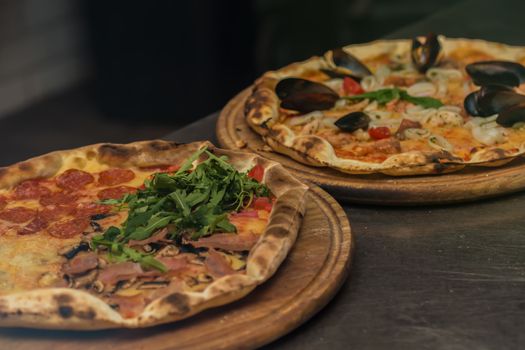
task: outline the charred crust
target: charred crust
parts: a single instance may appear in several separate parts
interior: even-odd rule
[[[254,258],[254,263],[262,269],[264,270],[267,269],[268,265],[268,263],[267,259],[263,256],[259,255]]]
[[[174,141],[168,142],[157,141],[153,141],[148,144],[148,147],[152,149],[154,151],[165,151],[175,149],[180,145]]]
[[[289,236],[290,232],[289,231],[286,227],[280,225],[276,225],[269,228],[266,233],[266,236],[269,236],[277,238],[283,238]]]
[[[73,299],[70,295],[66,294],[59,294],[54,296],[55,301],[59,304],[65,304],[70,303],[74,300]]]
[[[19,163],[18,166],[19,170],[26,172],[29,172],[33,170],[34,168],[32,164],[28,162],[21,162],[23,163]]]
[[[71,306],[67,305],[62,305],[58,307],[58,313],[61,317],[66,319],[72,317],[73,315],[73,309]]]
[[[91,320],[95,319],[96,315],[96,312],[91,308],[86,309],[88,310],[80,310],[75,313],[75,317],[76,316],[81,319]]]
[[[174,311],[169,313],[182,314],[189,313],[190,309],[190,308],[188,304],[188,298],[186,295],[179,293],[174,293],[164,298],[164,303],[169,305]]]
[[[132,148],[121,145],[109,144],[104,144],[99,147],[99,154],[101,158],[129,158],[137,152]]]

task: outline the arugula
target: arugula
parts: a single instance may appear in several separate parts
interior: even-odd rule
[[[378,103],[382,105],[396,99],[400,99],[412,103],[416,105],[420,105],[425,108],[438,108],[444,105],[440,100],[430,97],[418,97],[409,95],[406,91],[398,88],[387,88],[356,95],[343,97],[350,100],[355,100],[368,99],[377,101]]]
[[[249,177],[246,172],[241,174],[228,162],[226,156],[218,157],[204,148],[191,155],[174,174],[156,173],[152,179],[144,181],[144,188],[133,194],[127,194],[122,199],[104,201],[105,204],[112,204],[119,210],[126,208],[128,212],[128,217],[121,227],[112,226],[102,234],[93,237],[91,243],[94,250],[103,245],[108,249],[111,259],[118,261],[135,261],[143,266],[165,271],[166,267],[151,255],[142,253],[125,245],[131,240],[144,240],[150,237],[161,228],[168,227],[170,238],[175,239],[185,234],[194,240],[218,232],[235,232],[236,228],[228,219],[227,213],[249,206],[254,197],[269,197],[269,191],[266,186]],[[194,164],[204,154],[208,158],[201,162],[192,170]]]

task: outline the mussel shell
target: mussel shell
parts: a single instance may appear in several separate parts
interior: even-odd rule
[[[514,91],[492,85],[490,86],[485,86],[480,89],[477,96],[477,105],[480,116],[484,117],[494,115],[511,106],[525,102],[525,95],[518,94]]]
[[[418,38],[414,38],[412,41],[411,55],[412,61],[415,66],[419,72],[424,73],[435,64],[438,58],[439,54],[441,50],[441,45],[436,34],[430,33],[425,37],[425,41],[421,42]]]
[[[348,77],[359,82],[362,78],[351,74],[345,73],[339,71],[328,69],[321,68],[320,71],[324,73],[324,74],[333,79],[343,79],[346,77]]]
[[[342,68],[348,71],[348,75],[354,78],[361,79],[367,76],[372,75],[372,73],[367,66],[354,56],[341,48],[337,48],[332,50],[332,61],[337,67]]]
[[[352,112],[338,119],[334,124],[340,129],[344,131],[351,132],[360,129],[367,130],[370,122],[370,117],[366,113],[359,111],[355,112]]]
[[[473,116],[479,116],[480,114],[477,99],[479,91],[474,91],[467,95],[464,100],[464,107],[468,114],[469,114]]]
[[[295,110],[303,113],[307,113],[318,110],[324,110],[332,108],[337,100],[339,99],[339,95],[336,92],[325,85],[315,82],[300,78],[285,78],[277,83],[275,90],[277,95],[281,100],[281,107],[286,109]]]
[[[496,120],[497,123],[505,127],[512,127],[515,123],[520,122],[525,122],[525,102],[509,107],[501,111],[500,112]]]
[[[505,61],[482,61],[468,64],[465,69],[475,84],[479,86],[490,85],[501,85],[514,87],[519,85],[525,81],[525,67],[517,62]]]

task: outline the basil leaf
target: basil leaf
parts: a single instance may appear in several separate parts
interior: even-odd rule
[[[357,100],[368,99],[373,101],[377,101],[379,104],[383,105],[393,100],[398,99],[404,100],[408,102],[412,103],[416,105],[420,105],[425,108],[440,108],[443,104],[440,100],[430,97],[418,97],[409,95],[406,91],[398,88],[388,88],[384,89],[381,89],[357,95],[343,97],[346,99],[351,100]]]

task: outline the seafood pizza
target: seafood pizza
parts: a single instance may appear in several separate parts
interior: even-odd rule
[[[328,51],[323,57],[316,57],[265,74],[255,82],[253,90],[245,105],[245,118],[250,127],[261,136],[269,147],[307,165],[333,168],[343,172],[357,174],[380,173],[399,176],[421,174],[436,174],[456,171],[467,166],[499,166],[525,153],[525,61],[525,48],[478,40],[447,38],[431,34],[411,40],[389,40],[349,46]]]
[[[304,211],[304,197],[308,188],[291,176],[278,164],[250,154],[219,150],[206,141],[182,145],[165,141],[147,141],[123,145],[101,144],[51,153],[0,169],[0,326],[12,326],[69,329],[94,329],[124,327],[144,327],[182,319],[208,308],[222,305],[241,298],[273,275],[294,244]]]

